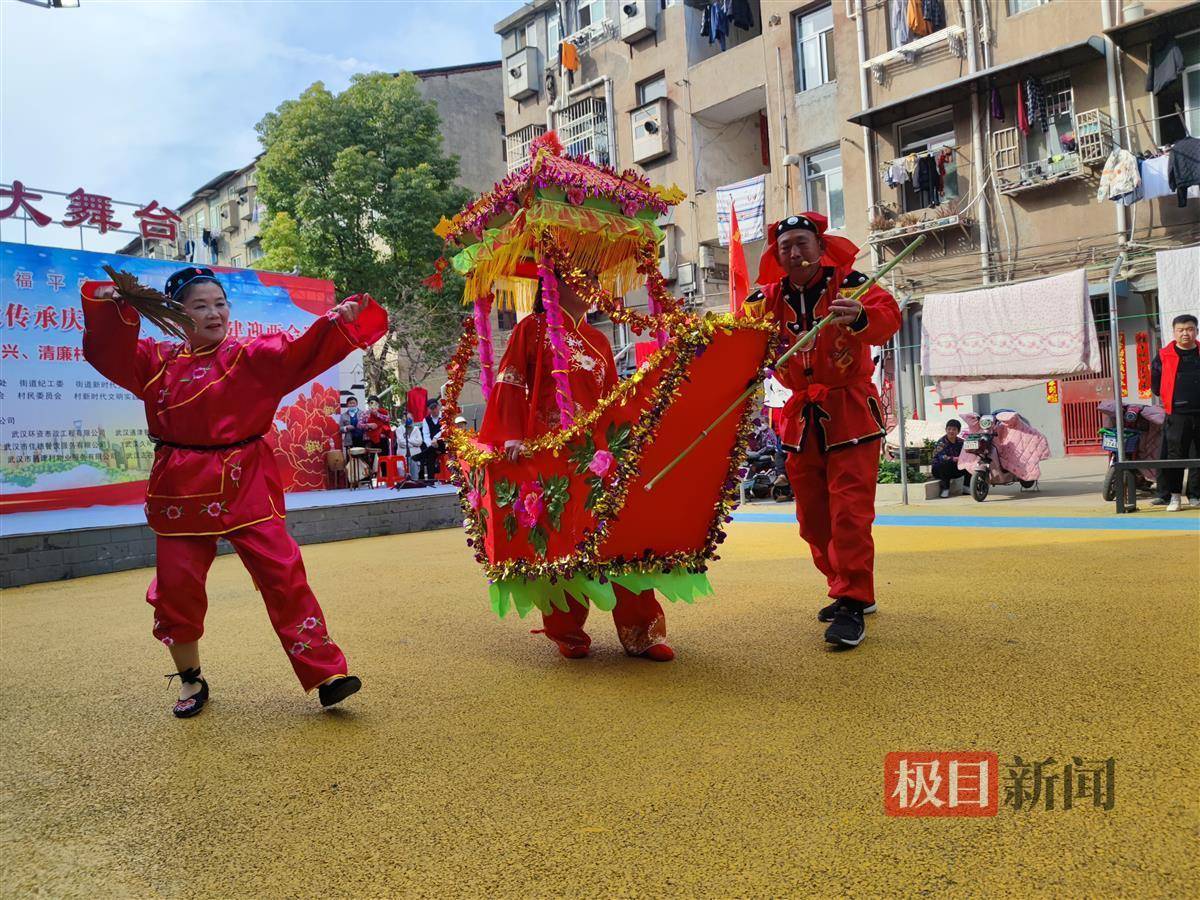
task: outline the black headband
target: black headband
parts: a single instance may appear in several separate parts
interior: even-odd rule
[[[821,232],[818,229],[815,223],[805,216],[793,216],[783,219],[778,225],[776,235],[781,236],[788,231],[799,230],[807,230],[819,236]]]
[[[194,266],[176,271],[167,280],[165,284],[165,292],[171,300],[177,299],[184,289],[195,282],[208,281],[217,284],[225,294],[224,287],[215,275],[211,268]]]

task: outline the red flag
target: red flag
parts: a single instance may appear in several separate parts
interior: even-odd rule
[[[750,279],[735,207],[731,202],[731,232],[729,254],[729,266],[730,310],[735,313],[739,311],[749,293],[750,285]]]

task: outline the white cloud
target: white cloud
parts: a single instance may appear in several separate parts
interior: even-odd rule
[[[195,0],[82,0],[79,10],[47,10],[9,0],[0,0],[0,181],[22,180],[26,185],[69,191],[79,186],[120,199],[177,205],[201,184],[222,171],[246,164],[259,149],[253,126],[264,114],[319,80],[332,90],[342,90],[356,72],[432,67],[499,58],[499,42],[491,26],[519,4],[518,0],[495,2],[386,3],[283,0],[252,2],[199,2]],[[55,225],[38,232],[37,241],[70,246],[78,237]],[[113,249],[126,239],[111,235],[95,249]],[[11,221],[0,237],[20,240]]]

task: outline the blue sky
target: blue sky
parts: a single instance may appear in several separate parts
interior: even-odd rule
[[[47,10],[13,0],[0,0],[0,180],[68,192],[80,187],[119,199],[177,205],[213,176],[248,163],[259,149],[253,126],[263,114],[318,80],[334,91],[345,87],[354,73],[435,67],[499,58],[499,39],[492,26],[522,3],[518,0],[325,0],[82,0],[79,10]],[[37,243],[78,247],[78,234],[53,224],[37,232]],[[86,249],[114,249],[129,240],[126,236],[95,237],[92,232]],[[0,230],[4,240],[21,240],[20,227],[10,222]]]

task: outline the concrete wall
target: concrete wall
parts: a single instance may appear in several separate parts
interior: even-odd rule
[[[486,191],[506,174],[503,152],[504,141],[503,118],[503,69],[498,65],[490,68],[442,73],[426,73],[419,75],[419,86],[422,96],[436,104],[441,121],[444,153],[458,155],[460,167],[459,183],[474,193]]]
[[[145,524],[117,527],[0,537],[0,588],[149,567],[155,564],[155,536]],[[463,520],[457,493],[448,492],[440,495],[406,498],[402,494],[393,499],[335,507],[296,510],[287,515],[288,530],[299,544],[347,540],[362,537],[459,527]],[[219,553],[232,552],[228,542],[220,541]]]

